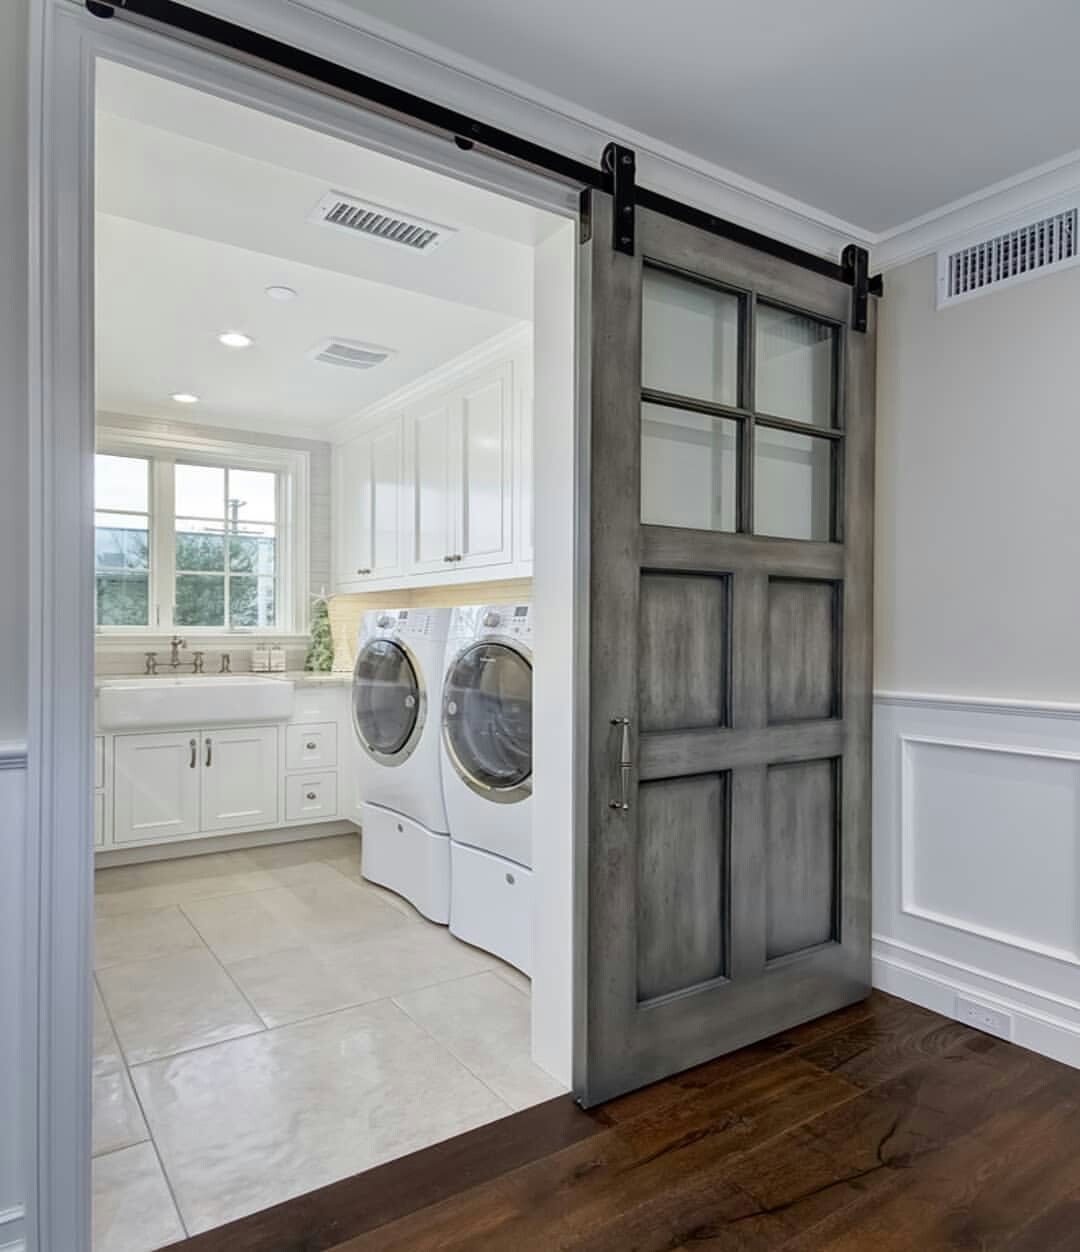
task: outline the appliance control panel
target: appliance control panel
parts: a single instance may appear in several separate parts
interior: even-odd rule
[[[482,631],[528,639],[532,636],[532,607],[528,604],[505,604],[486,605],[480,610],[479,625]]]
[[[431,610],[419,608],[381,610],[376,619],[377,633],[381,636],[397,636],[419,638],[429,637],[434,635],[435,617]]]

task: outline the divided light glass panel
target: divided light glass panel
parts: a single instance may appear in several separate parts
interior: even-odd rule
[[[740,298],[734,294],[662,270],[646,267],[643,280],[642,379],[644,389],[736,407],[739,401]]]
[[[719,531],[735,532],[737,525],[737,477],[739,429],[737,421],[645,402],[641,412],[642,449],[641,468],[641,517],[643,523]]]
[[[755,410],[760,413],[806,422],[813,426],[835,427],[836,404],[835,399],[836,327],[797,312],[759,303],[755,315]]]
[[[754,532],[760,535],[828,542],[833,538],[832,510],[834,440],[811,436],[757,424],[754,433]]]
[[[737,502],[739,421],[678,406],[677,400],[735,407],[740,404],[741,297],[668,271],[647,267],[644,272],[642,322],[642,382],[646,395],[641,408],[641,514],[643,523],[732,532],[737,528]],[[649,393],[662,393],[674,403],[660,403]]]
[[[150,530],[150,462],[144,458],[96,454],[95,459],[95,562],[96,622],[98,626],[149,627]]]
[[[178,464],[175,468],[176,527],[174,624],[178,626],[237,628],[274,627],[277,623],[277,475],[272,472],[230,469],[225,467]]]

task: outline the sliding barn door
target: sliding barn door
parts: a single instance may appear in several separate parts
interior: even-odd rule
[[[594,192],[583,258],[591,305],[589,830],[581,868],[576,1090],[589,1105],[853,1002],[870,986],[870,777],[874,308],[868,334],[849,331],[850,287],[646,210],[637,211],[637,255],[612,250],[611,197]]]

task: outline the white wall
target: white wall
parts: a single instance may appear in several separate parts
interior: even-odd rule
[[[1068,270],[940,311],[935,308],[936,269],[932,256],[888,272],[879,323],[876,598],[874,892],[875,982],[954,1017],[957,995],[971,995],[1009,1013],[1015,1040],[1080,1066],[1080,650],[1076,646],[1080,609],[1080,488],[1080,354],[1075,350],[1080,269]]]

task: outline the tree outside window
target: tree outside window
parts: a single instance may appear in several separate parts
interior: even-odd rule
[[[150,463],[146,458],[98,455],[96,459],[95,492],[95,555],[96,621],[99,626],[149,626],[150,520],[149,491]]]

